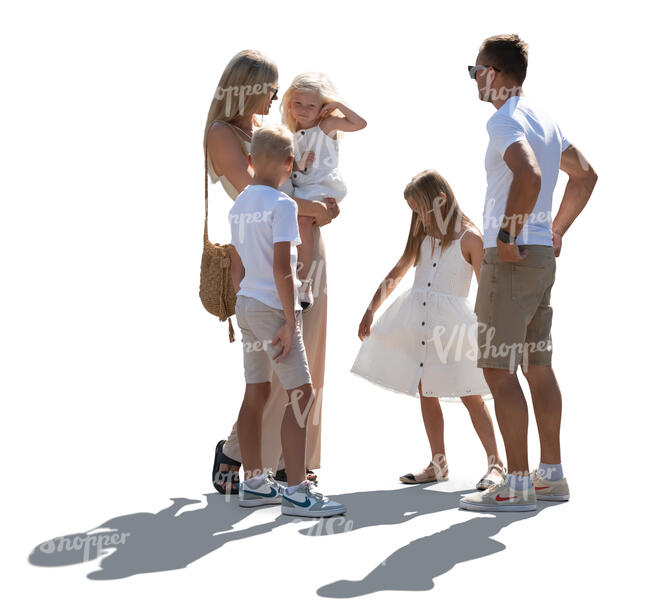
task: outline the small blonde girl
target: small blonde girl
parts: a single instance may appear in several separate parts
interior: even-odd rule
[[[280,108],[283,122],[294,133],[294,146],[295,162],[291,176],[292,196],[299,198],[324,202],[331,201],[340,202],[346,194],[347,189],[338,169],[339,132],[354,132],[366,127],[366,121],[340,101],[338,93],[327,76],[316,71],[297,75],[283,96]],[[298,220],[302,244],[298,248],[298,277],[301,281],[300,294],[301,304],[306,311],[314,302],[309,275],[314,250],[313,229],[313,217],[299,215]]]

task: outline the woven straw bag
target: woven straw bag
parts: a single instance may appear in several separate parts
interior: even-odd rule
[[[204,144],[204,169],[205,213],[203,239],[203,251],[201,263],[199,294],[202,304],[208,312],[218,317],[220,321],[228,320],[229,332],[229,342],[235,342],[234,329],[230,318],[235,312],[236,295],[234,289],[231,273],[231,253],[234,248],[232,244],[211,243],[208,236],[208,170],[207,145]]]

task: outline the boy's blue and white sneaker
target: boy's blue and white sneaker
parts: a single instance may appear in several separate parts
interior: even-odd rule
[[[322,494],[314,491],[314,483],[305,479],[292,494],[285,487],[282,497],[282,514],[294,516],[309,517],[324,517],[341,514],[345,513],[346,509],[345,505],[330,499]]]
[[[239,485],[239,505],[243,507],[252,507],[270,504],[279,504],[282,500],[282,495],[284,488],[272,477],[272,472],[268,471],[265,476],[261,484],[257,486],[251,486],[251,479],[241,481]]]

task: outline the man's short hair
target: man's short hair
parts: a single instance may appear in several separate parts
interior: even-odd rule
[[[528,59],[528,44],[522,40],[517,34],[506,34],[502,35],[496,35],[485,39],[480,47],[479,54],[485,57],[493,65],[508,75],[516,79],[518,84],[522,84],[526,78]]]
[[[286,160],[288,156],[293,155],[293,139],[289,130],[285,127],[281,125],[270,127],[263,127],[255,131],[252,138],[250,153],[253,160],[257,157],[263,156],[279,162]]]

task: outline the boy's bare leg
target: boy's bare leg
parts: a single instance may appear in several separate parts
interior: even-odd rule
[[[297,274],[300,279],[307,279],[313,258],[314,247],[313,226],[314,218],[311,216],[298,216],[298,223],[300,236],[302,243],[298,247],[298,257]]]
[[[263,410],[270,393],[271,383],[267,382],[247,384],[244,397],[237,422],[237,429],[244,470],[244,479],[248,479],[262,473],[261,438],[261,426]]]
[[[474,428],[486,452],[489,467],[496,465],[503,467],[503,463],[499,455],[493,423],[488,408],[480,395],[462,396],[461,399],[468,411]]]
[[[539,434],[541,450],[540,462],[550,464],[561,464],[560,437],[560,431],[562,408],[562,398],[559,386],[551,366],[533,366],[529,365],[527,371],[523,372],[529,384]]]
[[[506,450],[508,472],[514,475],[525,476],[529,475],[527,445],[528,411],[527,403],[516,374],[505,369],[489,368],[483,368],[484,376],[494,398],[497,421],[503,438]]]
[[[286,407],[281,428],[281,440],[286,469],[288,486],[295,486],[305,480],[306,462],[306,424],[309,411],[314,401],[313,389],[311,384],[306,384],[287,391],[289,403]]]

